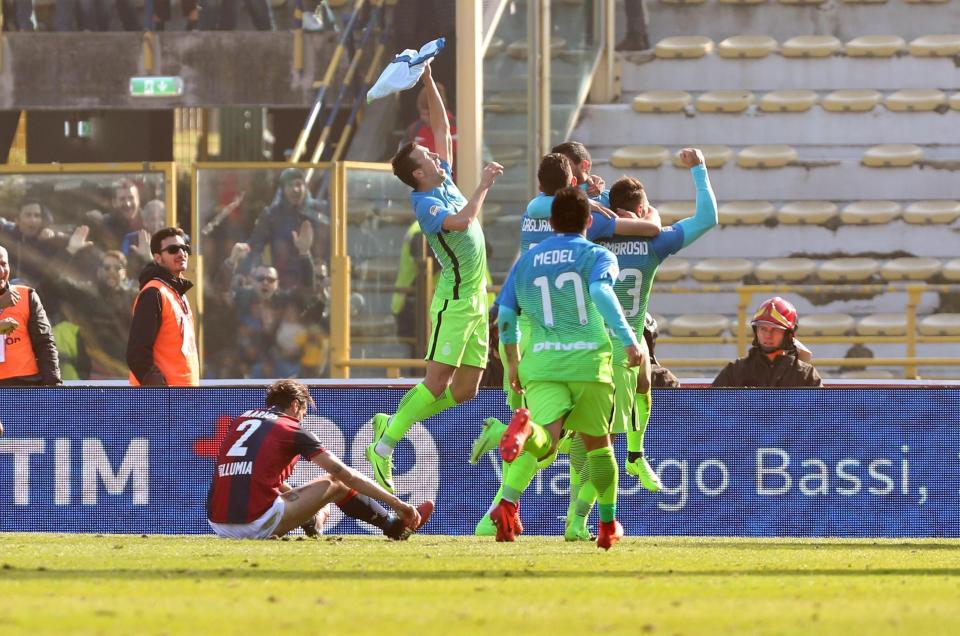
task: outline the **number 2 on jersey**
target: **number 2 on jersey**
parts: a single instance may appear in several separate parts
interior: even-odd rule
[[[588,320],[582,279],[577,272],[565,272],[556,277],[555,286],[559,291],[567,282],[572,282],[577,308],[579,321],[582,326],[588,324]],[[549,280],[547,276],[541,276],[533,279],[533,284],[540,289],[543,309],[543,316],[545,325],[552,328],[555,324],[552,308]]]
[[[627,294],[631,296],[633,300],[633,304],[629,309],[625,311],[625,315],[628,319],[639,315],[641,300],[643,275],[642,271],[634,268],[623,268],[618,275],[618,281],[625,281],[627,277],[633,276],[634,280],[634,286],[627,290]]]
[[[261,425],[262,421],[258,419],[251,419],[241,422],[236,429],[241,432],[245,431],[241,437],[235,442],[227,452],[225,456],[234,457],[245,457],[248,450],[245,445],[246,441],[252,436]]]

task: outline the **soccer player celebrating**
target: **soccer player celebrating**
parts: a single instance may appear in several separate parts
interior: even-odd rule
[[[268,388],[265,408],[246,412],[231,423],[219,450],[207,503],[208,521],[215,533],[224,538],[259,539],[281,536],[300,526],[310,534],[329,503],[335,503],[348,515],[381,528],[389,538],[403,539],[426,523],[435,506],[428,500],[415,508],[385,491],[369,479],[345,465],[334,455],[326,450],[314,435],[299,426],[313,400],[304,384],[291,380],[279,380]],[[328,474],[297,488],[291,488],[285,484],[300,456],[324,469]],[[383,501],[397,513],[390,513],[375,500]]]
[[[488,191],[504,168],[492,162],[484,168],[479,186],[468,201],[451,179],[452,140],[445,107],[427,64],[423,77],[437,152],[430,152],[422,146],[412,143],[402,146],[392,160],[394,174],[413,189],[411,198],[417,219],[442,268],[430,310],[433,329],[425,358],[427,362],[425,378],[403,397],[395,415],[376,414],[373,419],[373,441],[366,450],[366,457],[373,467],[376,479],[387,491],[394,492],[392,457],[395,447],[414,423],[426,419],[475,396],[487,359],[488,335],[488,311],[486,291],[486,256],[484,235],[477,218]]]
[[[688,246],[717,224],[717,206],[701,151],[687,147],[680,152],[680,160],[691,172],[696,190],[696,210],[694,215],[665,228],[657,237],[645,240],[617,237],[599,243],[617,255],[619,273],[614,288],[630,325],[638,333],[642,333],[652,285],[659,266],[667,257]],[[641,340],[644,362],[639,369],[628,367],[621,351],[615,350],[613,363],[616,401],[612,434],[627,433],[628,455],[625,466],[627,473],[636,476],[647,491],[658,492],[662,487],[659,477],[649,464],[644,454],[644,437],[651,411],[651,366],[645,340]],[[610,189],[610,206],[642,217],[650,207],[643,185],[636,178],[622,177]],[[565,537],[572,539],[586,532],[586,519],[596,497],[592,485],[585,483],[577,494],[572,517],[568,514]],[[571,465],[576,461],[572,452]]]
[[[599,494],[601,521],[597,545],[608,550],[624,533],[615,516],[618,473],[609,436],[609,415],[613,407],[612,347],[604,322],[624,347],[628,366],[641,364],[640,344],[626,320],[612,287],[619,273],[615,257],[607,250],[584,238],[591,221],[590,206],[585,192],[569,186],[556,192],[550,220],[557,234],[533,247],[513,266],[501,293],[498,322],[507,360],[510,384],[517,393],[525,393],[529,409],[518,409],[500,442],[501,457],[511,465],[504,484],[502,499],[491,515],[497,530],[497,541],[513,541],[517,530],[517,503],[538,469],[538,460],[553,453],[563,428],[581,434],[587,450],[588,474]],[[531,334],[522,361],[519,354],[517,317],[522,311],[531,321]]]

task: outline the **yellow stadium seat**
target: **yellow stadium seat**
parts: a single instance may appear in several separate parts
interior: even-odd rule
[[[940,272],[942,265],[939,260],[930,258],[912,257],[902,257],[889,260],[881,266],[881,274],[884,279],[892,281],[908,280],[917,281],[926,281]]]
[[[796,282],[805,280],[815,272],[816,264],[813,260],[806,258],[776,258],[761,262],[755,267],[754,272],[758,279],[765,282],[780,281]]]
[[[775,210],[773,204],[768,201],[735,201],[722,204],[719,209],[719,220],[721,225],[753,225],[762,224],[774,214]]]
[[[777,41],[773,37],[762,35],[739,35],[726,38],[719,43],[717,50],[721,58],[744,58],[757,59],[765,57],[776,50],[778,45]]]
[[[866,200],[851,203],[845,206],[841,212],[841,220],[844,224],[853,225],[877,225],[889,223],[899,217],[902,210],[900,204],[894,201],[876,200]]]
[[[396,327],[396,322],[392,315],[368,315],[364,316],[351,318],[350,325],[350,332],[352,336],[380,336],[389,335],[395,333]],[[387,277],[391,279],[396,276],[396,268],[394,264],[394,271]]]
[[[804,112],[809,110],[818,102],[819,98],[818,94],[814,91],[810,90],[780,90],[765,94],[761,99],[759,105],[759,110],[765,112]]]
[[[855,38],[847,42],[845,48],[846,55],[850,57],[891,57],[904,50],[907,42],[901,37],[896,35],[868,35]]]
[[[652,112],[676,112],[683,111],[685,107],[691,103],[692,99],[691,95],[684,91],[647,91],[635,96],[631,103],[634,111],[643,113]]]
[[[662,146],[650,145],[635,145],[618,148],[612,155],[610,159],[611,166],[618,168],[654,168],[658,167],[671,156],[668,149]]]
[[[798,156],[795,149],[787,145],[768,145],[766,146],[751,146],[741,151],[737,157],[737,165],[744,168],[781,168],[796,160]]]
[[[656,205],[661,218],[661,221],[664,226],[672,224],[679,220],[693,216],[697,207],[694,201],[668,201]]]
[[[830,93],[821,100],[821,105],[824,110],[832,112],[867,112],[872,110],[881,101],[882,96],[878,91],[872,90],[838,90]]]
[[[856,322],[852,316],[842,313],[827,313],[823,314],[816,314],[804,315],[799,322],[798,331],[800,336],[837,336],[848,335],[854,331]]]
[[[501,164],[506,168],[514,167],[525,158],[526,153],[526,149],[522,147],[506,146],[496,146],[490,148],[491,155],[494,161]]]
[[[879,269],[879,264],[874,258],[849,257],[851,258],[837,258],[825,261],[818,267],[818,277],[825,282],[861,282],[869,280]]]
[[[726,146],[714,145],[700,146],[707,168],[722,168],[733,156],[733,150]],[[680,159],[679,151],[673,155],[673,165],[679,168],[686,168]]]
[[[944,264],[940,274],[944,277],[943,278],[951,282],[955,282],[960,281],[960,259],[952,259]]]
[[[903,214],[903,220],[908,223],[915,224],[949,224],[960,218],[960,201],[948,200],[916,201],[907,206]]]
[[[910,42],[908,50],[912,56],[919,57],[946,57],[960,55],[960,35],[952,34],[944,34],[942,35],[929,35],[919,37]]]
[[[717,112],[736,113],[743,112],[754,102],[755,98],[752,92],[743,90],[721,90],[717,91],[709,91],[702,94],[697,98],[696,105],[696,109],[701,112]]]
[[[689,59],[701,58],[710,53],[714,50],[714,41],[704,36],[673,36],[662,39],[656,44],[655,51],[656,57],[670,59],[682,58]]]
[[[838,207],[834,203],[827,201],[795,201],[783,205],[778,212],[777,218],[780,223],[787,224],[820,225],[834,218],[838,212]]]
[[[526,40],[520,40],[510,44],[506,49],[507,55],[515,59],[526,60],[528,55],[528,45]],[[567,46],[567,41],[563,38],[555,37],[550,40],[551,57],[555,57],[561,53]]]
[[[906,318],[905,314],[883,313],[869,315],[861,319],[857,326],[856,331],[858,335],[867,336],[902,336],[906,334]]]
[[[949,98],[949,104],[951,108],[956,110],[960,110],[960,93],[956,93]]]
[[[485,111],[497,113],[525,113],[528,111],[526,91],[505,91],[503,92],[494,93],[484,99],[483,107]]]
[[[505,50],[506,44],[502,38],[494,36],[491,40],[484,55],[484,59],[490,59],[500,55]]]
[[[671,282],[683,279],[688,275],[690,268],[689,260],[676,258],[669,258],[660,265],[657,271],[655,280],[658,282]]]
[[[956,313],[942,313],[923,317],[918,323],[918,330],[921,335],[928,336],[955,336],[960,335],[960,314]]]
[[[670,336],[681,337],[687,336],[710,337],[720,336],[729,329],[730,322],[726,317],[718,314],[693,314],[677,316],[670,323]]]
[[[929,112],[947,104],[947,96],[943,91],[936,89],[911,89],[898,91],[886,97],[885,104],[887,109],[896,112]]]
[[[703,260],[695,264],[691,271],[693,278],[702,282],[726,282],[739,281],[753,271],[753,263],[746,258],[713,258]]]
[[[781,45],[781,53],[784,57],[797,58],[815,58],[828,57],[840,51],[843,47],[842,42],[834,36],[824,35],[804,35],[790,38]]]
[[[892,144],[872,147],[865,152],[862,159],[863,165],[870,167],[909,167],[923,159],[923,151],[919,146],[908,144]]]

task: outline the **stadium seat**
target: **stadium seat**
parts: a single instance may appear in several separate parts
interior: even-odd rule
[[[881,274],[885,280],[892,281],[910,280],[915,281],[926,281],[940,272],[942,265],[939,260],[930,258],[912,257],[902,257],[889,260],[881,266]]]
[[[632,101],[632,106],[634,111],[643,113],[654,112],[678,112],[683,111],[685,107],[691,103],[692,99],[691,95],[684,91],[647,91],[635,96]]]
[[[960,281],[960,259],[952,259],[944,264],[941,273],[944,279],[951,282],[955,282]]]
[[[671,156],[668,149],[662,146],[652,145],[635,145],[619,148],[611,155],[610,164],[616,168],[654,168],[658,167]]]
[[[773,37],[762,35],[739,35],[729,37],[720,42],[717,48],[719,56],[725,58],[744,58],[757,59],[766,57],[777,49],[778,43]]]
[[[909,4],[944,4],[949,2],[951,0],[903,0]]]
[[[842,283],[868,281],[879,269],[879,264],[874,258],[850,257],[848,258],[836,258],[825,261],[818,267],[818,276],[822,281]]]
[[[901,90],[891,94],[885,100],[886,109],[897,112],[926,112],[933,111],[942,106],[947,104],[947,96],[943,91],[936,89],[913,89],[909,90]]]
[[[494,93],[484,97],[483,107],[485,111],[499,113],[524,113],[528,111],[527,100],[527,92],[525,91],[506,91]]]
[[[767,93],[761,99],[759,105],[759,110],[765,112],[804,112],[809,110],[818,102],[819,98],[818,94],[814,91],[810,90],[780,90]]]
[[[528,45],[526,39],[514,42],[507,46],[506,51],[508,56],[515,59],[526,60],[528,53]],[[561,53],[567,46],[567,41],[563,38],[555,37],[550,40],[551,57],[555,57]]]
[[[899,217],[902,209],[899,203],[893,201],[875,200],[867,200],[850,203],[841,210],[841,220],[844,224],[853,225],[876,225],[889,223]]]
[[[392,315],[371,315],[352,318],[350,322],[350,336],[381,336],[393,334],[396,330],[396,322]],[[391,278],[395,276],[396,268],[396,263],[391,274]]]
[[[781,45],[781,53],[784,57],[795,58],[814,58],[829,57],[844,48],[842,42],[834,36],[824,35],[804,35],[790,38]]]
[[[490,148],[490,153],[494,161],[504,166],[504,168],[510,168],[514,167],[524,159],[526,154],[526,149],[522,147],[510,146],[495,146]]]
[[[367,199],[353,198],[349,198],[347,202],[347,217],[348,223],[354,224],[358,224],[363,222],[375,214],[376,207],[372,201]]]
[[[719,221],[721,225],[753,225],[762,224],[774,214],[775,210],[773,204],[768,201],[735,201],[722,204],[719,208]]]
[[[856,328],[856,334],[863,336],[902,336],[906,334],[906,318],[905,314],[883,313],[869,315],[861,319]]]
[[[494,36],[491,40],[484,55],[484,59],[490,59],[499,56],[504,51],[506,46],[505,42],[502,38]]]
[[[960,335],[960,314],[956,313],[943,313],[924,316],[918,323],[918,330],[921,335],[930,336],[955,336]]]
[[[721,168],[733,157],[733,153],[732,149],[726,146],[714,145],[700,146],[707,168]],[[680,158],[679,151],[673,155],[673,165],[679,168],[685,168]]]
[[[655,46],[655,57],[669,59],[690,59],[701,58],[714,50],[714,43],[711,39],[704,36],[675,36],[662,39]]]
[[[780,223],[787,224],[812,225],[820,225],[835,217],[839,211],[837,205],[828,201],[795,201],[783,205],[778,212],[777,218]]]
[[[908,52],[915,57],[948,57],[960,54],[960,35],[952,34],[941,34],[939,35],[930,35],[918,37],[910,42]]]
[[[778,0],[781,4],[792,5],[818,5],[823,4],[828,0]]]
[[[824,110],[832,112],[867,112],[872,110],[876,105],[880,103],[882,96],[878,91],[872,90],[845,90],[834,91],[825,96],[821,101],[821,105]]]
[[[704,4],[706,0],[659,0],[666,4],[682,4],[687,5],[700,4]]]
[[[799,322],[798,332],[800,336],[841,336],[850,334],[855,330],[856,321],[852,316],[842,313],[827,313],[823,314],[816,314],[804,315]]]
[[[952,109],[956,110],[960,110],[960,93],[954,93],[949,99],[949,104]]]
[[[737,155],[737,165],[744,168],[781,168],[795,161],[798,155],[795,149],[787,145],[759,145],[745,148]]]
[[[862,161],[863,165],[870,167],[909,167],[923,158],[923,151],[919,146],[908,144],[875,145],[864,153]]]
[[[754,273],[760,281],[767,282],[781,281],[796,282],[806,280],[816,271],[816,264],[813,260],[806,258],[776,258],[761,262],[754,268]]]
[[[763,4],[767,2],[767,0],[717,0],[720,4],[743,5],[752,5]]]
[[[353,280],[370,281],[376,282],[389,279],[392,283],[396,276],[398,262],[396,257],[382,257],[354,262],[352,276]]]
[[[889,0],[842,0],[846,4],[884,4]]]
[[[868,35],[855,38],[847,42],[845,48],[846,55],[850,57],[891,57],[904,50],[907,42],[901,37],[896,35]]]
[[[655,280],[658,282],[671,282],[683,279],[688,275],[690,268],[689,260],[677,258],[668,258],[658,268]]]
[[[720,90],[718,91],[709,91],[702,94],[696,99],[696,109],[701,112],[715,112],[736,113],[743,112],[754,102],[755,98],[752,92],[743,90]]]
[[[708,337],[720,336],[729,329],[730,321],[726,317],[718,314],[693,314],[678,316],[670,321],[670,336],[681,337],[687,336]]]
[[[655,204],[659,212],[663,226],[672,224],[684,218],[695,215],[696,205],[694,201],[669,201],[658,204]]]
[[[903,220],[908,223],[915,224],[949,224],[960,218],[960,201],[946,200],[920,201],[909,204],[903,214]]]
[[[728,282],[739,281],[753,272],[753,263],[746,258],[712,258],[702,260],[693,266],[691,272],[694,279],[703,282]]]

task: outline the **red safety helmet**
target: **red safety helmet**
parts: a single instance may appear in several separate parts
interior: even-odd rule
[[[788,301],[780,297],[774,297],[762,303],[751,321],[751,326],[756,328],[758,324],[765,323],[783,329],[792,334],[796,331],[798,324],[798,317],[796,308]]]

